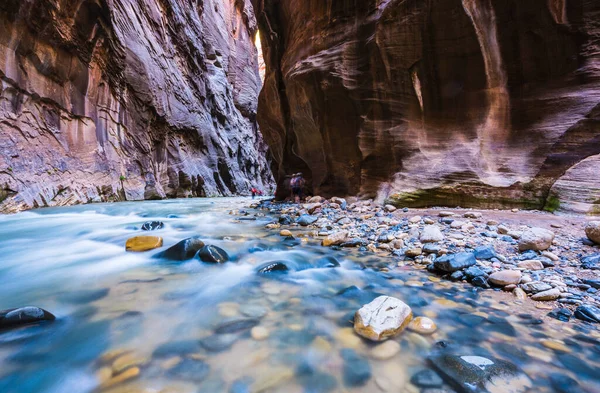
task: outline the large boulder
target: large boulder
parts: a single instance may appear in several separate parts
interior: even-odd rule
[[[519,240],[518,246],[520,251],[525,251],[529,250],[540,251],[547,250],[551,246],[555,236],[553,232],[547,229],[534,227],[525,231]]]
[[[47,321],[52,321],[56,319],[54,315],[47,311],[38,307],[27,306],[22,308],[10,309],[0,311],[0,329],[6,329],[15,328],[20,326],[34,324]]]
[[[174,261],[183,261],[188,260],[193,258],[199,250],[205,246],[205,243],[198,237],[192,237],[183,240],[172,246],[166,250],[157,254],[156,257],[158,258],[162,258]]]
[[[447,254],[442,256],[434,261],[434,268],[439,271],[447,273],[452,273],[456,271],[461,270],[473,266],[477,263],[476,259],[473,253],[463,252],[462,253],[452,254]]]
[[[354,320],[354,328],[355,332],[364,337],[373,341],[383,341],[400,333],[406,328],[412,319],[412,311],[410,307],[399,299],[387,296],[380,296],[362,307],[356,312]]]
[[[597,244],[600,244],[600,221],[592,221],[588,223],[587,224],[585,228],[585,232],[588,238],[593,242]]]

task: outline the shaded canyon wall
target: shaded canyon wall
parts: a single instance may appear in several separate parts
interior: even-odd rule
[[[0,6],[0,213],[28,208],[97,201],[154,199],[159,198],[247,193],[251,184],[266,189],[272,185],[272,177],[267,159],[267,149],[259,133],[256,120],[257,98],[261,85],[258,73],[257,54],[253,41],[257,26],[250,0],[1,0]]]
[[[266,79],[259,103],[259,122],[265,139],[273,151],[275,176],[281,185],[286,175],[302,170],[315,194],[375,197],[403,206],[440,205],[490,207],[521,207],[600,214],[600,1],[594,0],[319,0],[292,1],[253,0],[265,53]]]

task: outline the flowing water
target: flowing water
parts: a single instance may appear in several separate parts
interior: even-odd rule
[[[599,392],[600,335],[596,327],[579,322],[564,323],[548,318],[529,303],[519,304],[509,295],[448,282],[389,257],[354,251],[334,251],[320,247],[319,241],[299,236],[309,230],[298,228],[296,240],[286,240],[263,226],[273,219],[249,208],[247,217],[228,213],[233,209],[243,209],[249,199],[225,198],[89,205],[64,208],[49,208],[0,217],[0,309],[34,305],[56,314],[55,322],[0,333],[0,393],[69,392],[316,392],[339,391],[376,392],[420,392],[408,382],[413,374],[428,367],[426,358],[440,346],[453,346],[463,355],[492,356],[510,361],[524,370],[532,381],[534,392],[554,392],[573,378],[579,380],[578,392]],[[350,321],[354,312],[380,294],[398,297],[410,305],[415,315],[430,316],[438,324],[438,331],[429,337],[406,331],[396,338],[402,349],[390,359],[382,360],[373,351],[375,345],[354,335]],[[141,234],[140,225],[149,220],[162,220],[166,227],[152,233],[164,238],[165,247],[191,236],[201,236],[206,242],[226,249],[234,261],[221,265],[207,265],[195,260],[176,264],[152,257],[158,250],[145,253],[126,253],[124,245],[127,238]],[[300,269],[270,279],[255,274],[259,264],[282,259]],[[323,257],[335,257],[342,266],[334,268],[318,268]],[[549,338],[563,341],[549,345]]]

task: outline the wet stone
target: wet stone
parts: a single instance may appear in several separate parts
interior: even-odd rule
[[[85,304],[90,303],[103,298],[107,296],[110,290],[109,288],[103,288],[99,289],[95,289],[74,291],[62,294],[59,297],[59,301],[66,303],[73,304]]]
[[[259,267],[257,273],[260,275],[266,275],[286,273],[290,270],[285,262],[281,261],[275,261],[269,262],[264,264]]]
[[[491,386],[498,392],[509,393],[526,392],[531,385],[529,379],[513,364],[502,360],[480,356],[472,355],[465,355],[461,356],[446,354],[428,358],[430,362],[446,382],[465,393],[472,392],[487,392]]]
[[[27,306],[22,308],[10,309],[0,311],[0,329],[7,329],[14,328],[25,325],[36,324],[42,322],[53,321],[57,318],[53,314],[43,309],[36,307]]]
[[[578,307],[575,311],[574,316],[578,319],[588,322],[595,323],[600,323],[600,308],[592,305],[586,304],[587,305],[582,305]]]
[[[219,264],[227,262],[229,260],[229,256],[225,250],[216,246],[212,245],[206,245],[198,251],[197,257],[202,261],[208,263],[215,263]]]
[[[343,370],[343,377],[344,385],[348,387],[356,387],[365,385],[371,377],[371,367],[367,359],[364,358],[359,355],[352,349],[342,349],[340,353],[344,361]]]
[[[150,222],[145,222],[141,227],[142,230],[147,231],[151,231],[158,230],[164,228],[164,223],[159,221],[148,221]]]
[[[187,381],[198,382],[202,381],[208,376],[210,368],[208,364],[200,360],[188,358],[185,358],[173,367],[166,372],[170,378],[179,379]]]
[[[192,237],[183,240],[170,247],[166,250],[157,254],[156,257],[174,261],[183,261],[192,259],[200,249],[202,249],[206,244],[198,237]]]
[[[419,372],[415,374],[411,377],[411,383],[418,387],[427,388],[435,388],[443,386],[443,381],[441,377],[437,373],[430,369],[426,369]]]
[[[238,340],[239,336],[236,334],[215,334],[217,335],[210,336],[200,340],[200,345],[205,349],[210,352],[216,353],[226,351]]]
[[[257,319],[252,319],[241,319],[225,322],[221,324],[215,328],[215,333],[220,335],[224,334],[228,334],[237,333],[249,330],[258,325],[260,321]]]
[[[594,254],[582,257],[581,262],[581,268],[586,269],[596,270],[600,270],[600,253],[596,253]]]
[[[201,350],[200,342],[197,340],[183,340],[181,341],[177,341],[169,342],[162,344],[155,349],[152,354],[152,358],[165,358],[182,355],[195,353]]]

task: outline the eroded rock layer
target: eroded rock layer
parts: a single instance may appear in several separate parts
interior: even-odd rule
[[[259,104],[259,123],[275,159],[274,169],[281,191],[287,174],[302,171],[316,195],[357,194],[389,201],[400,206],[445,205],[543,208],[582,212],[598,211],[600,193],[596,174],[600,173],[597,156],[600,152],[600,2],[593,0],[430,0],[366,0],[356,1],[314,0],[298,1],[254,0],[263,43],[267,73]]]
[[[266,149],[256,123],[256,103],[261,84],[258,73],[256,49],[253,40],[257,27],[250,0],[2,0],[0,9],[0,213],[40,206],[111,200],[130,200],[209,195],[229,195],[246,192],[251,185],[268,188],[272,180],[266,159]]]

